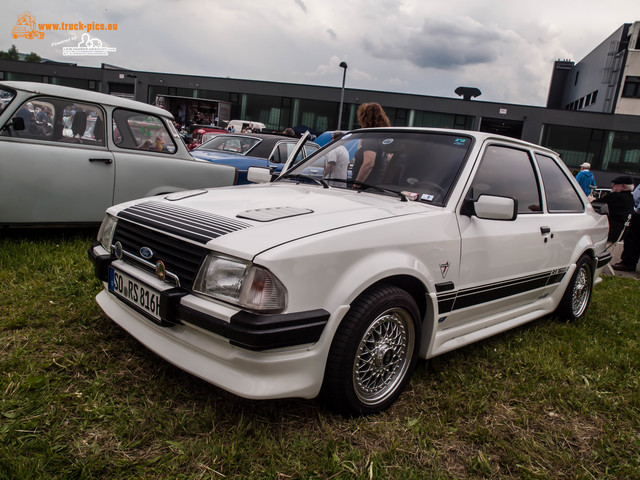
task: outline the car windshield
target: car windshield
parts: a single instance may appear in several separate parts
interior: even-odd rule
[[[454,133],[412,130],[393,130],[371,129],[350,133],[310,157],[286,173],[281,179],[298,181],[305,176],[318,180],[324,180],[330,187],[353,189],[383,194],[402,193],[406,199],[437,205],[445,204],[472,143],[472,138]]]
[[[11,90],[6,89],[2,87],[0,87],[0,113],[4,111],[7,106],[9,105],[15,96],[15,92]]]
[[[197,148],[197,150],[202,150],[247,155],[261,140],[257,138],[249,137],[243,137],[226,134],[220,134]]]

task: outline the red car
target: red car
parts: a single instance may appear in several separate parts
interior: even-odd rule
[[[188,150],[192,150],[202,144],[202,138],[204,134],[210,132],[218,134],[228,133],[227,130],[215,126],[207,125],[194,125],[193,128],[190,141],[187,145]]]

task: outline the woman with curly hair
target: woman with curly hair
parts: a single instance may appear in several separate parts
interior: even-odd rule
[[[354,188],[358,188],[358,183],[363,182],[374,184],[380,180],[384,172],[385,162],[380,142],[375,140],[371,141],[361,141],[358,149],[355,154],[352,176],[355,180]],[[357,116],[358,122],[362,128],[385,127],[391,126],[390,122],[382,107],[377,103],[365,103],[360,106],[357,111]]]

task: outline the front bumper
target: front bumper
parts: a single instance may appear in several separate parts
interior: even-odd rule
[[[246,349],[258,351],[289,347],[314,343],[318,341],[330,316],[326,310],[317,310],[287,314],[259,314],[240,310],[227,318],[225,315],[218,316],[201,308],[183,303],[184,298],[190,293],[180,288],[173,288],[160,291],[160,326],[167,327],[184,324],[190,324],[227,339],[229,343]],[[96,242],[88,251],[89,257],[94,265],[96,275],[102,282],[107,282],[109,268],[117,259]],[[140,271],[137,277],[144,278],[147,274]]]
[[[177,296],[175,288],[167,290],[171,295],[161,297],[161,322],[157,323],[119,299],[106,288],[96,296],[97,302],[106,315],[150,350],[185,371],[239,396],[254,399],[266,399],[295,397],[315,398],[320,390],[331,339],[329,335],[321,335],[330,316],[326,311],[279,315],[260,315],[239,311],[235,308],[184,292]],[[98,277],[105,282],[111,264],[157,288],[159,280],[112,257],[99,245],[93,245],[88,253],[95,266]],[[340,308],[333,315],[337,318],[346,313],[346,308]]]

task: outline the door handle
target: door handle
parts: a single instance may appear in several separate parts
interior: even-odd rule
[[[94,163],[99,163],[112,164],[113,162],[114,161],[110,158],[89,158],[89,162]]]
[[[540,227],[540,230],[542,235],[549,234],[551,231],[550,227],[542,226],[544,227]]]

